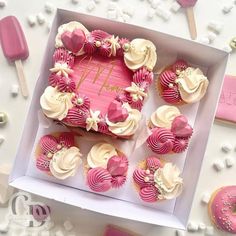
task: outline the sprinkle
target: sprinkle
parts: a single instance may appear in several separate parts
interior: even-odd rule
[[[229,143],[224,143],[223,145],[222,143],[221,150],[226,153],[230,152],[233,148],[231,144]]]
[[[44,6],[45,12],[49,14],[50,14],[54,11],[54,7],[52,3],[50,2],[46,2]]]
[[[37,20],[40,25],[44,24],[45,22],[45,17],[41,12],[39,13],[38,13],[36,17],[37,17]]]
[[[2,8],[6,6],[7,5],[7,1],[5,0],[0,0],[0,7]]]
[[[216,160],[213,164],[214,168],[218,171],[222,171],[220,170],[224,169],[225,166],[223,161],[221,160]]]
[[[176,1],[175,0],[172,4],[170,10],[171,8],[171,11],[175,13],[178,12],[181,7],[181,5]]]
[[[17,84],[13,84],[11,87],[11,93],[13,97],[16,97],[18,95],[19,91],[19,85]]]
[[[194,232],[198,231],[198,224],[194,222],[189,222],[187,226],[187,230],[190,232]]]
[[[205,235],[214,235],[214,228],[211,226],[207,226],[205,231]]]
[[[232,167],[235,163],[235,159],[232,157],[228,157],[225,159],[226,165],[228,168]]]
[[[175,234],[176,232],[176,236],[184,236],[185,234],[186,233],[182,230],[176,230]]]
[[[217,35],[213,32],[209,32],[208,34],[208,38],[210,42],[210,43],[214,42],[215,38],[216,40]]]
[[[73,227],[72,223],[68,220],[63,223],[65,224],[63,224],[66,231],[70,231],[74,228]]]
[[[96,3],[92,0],[90,0],[87,5],[87,10],[91,12],[92,11],[95,9],[96,5]]]
[[[32,27],[36,24],[36,20],[37,20],[35,15],[29,15],[27,18],[27,20],[28,24]]]
[[[214,32],[218,34],[221,33],[221,32],[223,28],[223,23],[219,21],[210,21],[208,25],[208,27],[209,29],[214,31]]]
[[[209,203],[211,197],[209,193],[207,192],[203,193],[203,194],[201,199],[202,203],[207,204]]]

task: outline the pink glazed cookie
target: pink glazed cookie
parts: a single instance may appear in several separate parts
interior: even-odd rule
[[[217,190],[213,193],[209,203],[208,208],[209,214],[212,221],[217,227],[218,229],[234,234],[236,234],[236,216],[235,212],[236,206],[236,186],[226,186]]]
[[[55,50],[51,60],[53,64],[51,69],[48,81],[49,85],[45,90],[40,99],[40,103],[43,111],[47,117],[61,122],[69,126],[84,128],[88,131],[94,131],[109,135],[125,138],[129,138],[137,131],[141,117],[141,110],[145,100],[148,96],[148,89],[153,80],[153,69],[156,63],[157,58],[155,45],[149,40],[137,38],[131,41],[125,38],[118,37],[101,30],[94,30],[90,32],[79,22],[72,21],[59,27],[55,42]]]
[[[93,146],[87,156],[87,163],[85,167],[87,176],[87,183],[90,189],[96,192],[105,192],[113,188],[119,188],[123,186],[126,181],[128,168],[128,160],[124,154],[118,150],[111,144],[103,142],[104,143],[98,143]]]
[[[181,114],[178,108],[174,106],[162,105],[152,114],[148,125],[151,130],[151,135],[148,137],[147,142],[148,148],[149,146],[154,153],[164,155],[162,154],[179,153],[183,152],[188,148],[188,144],[193,132],[193,130],[185,116]]]

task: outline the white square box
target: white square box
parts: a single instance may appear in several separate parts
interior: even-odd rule
[[[182,229],[186,228],[191,207],[210,131],[213,122],[223,80],[228,57],[228,53],[192,41],[183,39],[156,31],[128,24],[112,21],[105,19],[69,11],[58,9],[52,26],[45,54],[37,83],[33,95],[32,101],[16,157],[13,169],[10,178],[10,185],[23,190],[65,203],[69,204],[100,213],[147,223]],[[59,25],[74,20],[79,21],[83,24],[90,30],[95,29],[100,29],[120,36],[127,37],[131,39],[139,37],[149,39],[157,46],[158,60],[157,67],[161,68],[173,62],[178,58],[183,58],[192,64],[201,68],[208,77],[210,82],[207,94],[198,104],[181,106],[180,109],[189,119],[194,128],[194,134],[189,147],[184,155],[171,157],[170,161],[174,162],[181,168],[184,181],[184,190],[180,197],[169,202],[159,203],[160,207],[152,208],[137,201],[131,201],[127,198],[121,199],[117,199],[112,194],[98,195],[87,191],[86,187],[78,187],[73,184],[60,183],[59,181],[50,181],[46,178],[37,177],[31,167],[32,161],[32,155],[36,139],[41,133],[46,132],[40,127],[37,113],[40,109],[39,99],[45,88],[49,84],[47,80],[51,66],[51,60],[54,50],[54,41]],[[147,118],[155,108],[163,103],[152,88],[151,95],[143,110]],[[136,154],[141,155],[142,151]]]

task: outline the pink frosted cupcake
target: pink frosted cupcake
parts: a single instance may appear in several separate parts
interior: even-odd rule
[[[87,159],[87,163],[85,167],[87,175],[87,183],[90,189],[96,192],[105,192],[113,188],[120,188],[126,182],[128,167],[128,160],[124,154],[118,150],[112,145],[104,142],[105,143],[99,143],[93,146],[88,154]]]
[[[75,142],[75,138],[73,134],[69,132],[64,132],[62,133],[56,133],[45,135],[40,139],[35,151],[36,159],[36,167],[40,170],[46,173],[55,177],[55,178],[63,180],[67,178],[75,175],[78,169],[82,162],[81,158],[82,154],[81,155],[80,150],[77,146]]]
[[[180,170],[176,166],[171,163],[165,162],[156,157],[151,156],[140,162],[138,166],[135,170],[133,174],[133,179],[136,187],[139,193],[140,198],[144,201],[151,203],[156,202],[162,200],[167,200],[175,198],[181,194],[183,187],[183,181],[180,175]]]
[[[163,105],[165,106],[161,106],[152,114],[148,125],[151,130],[151,134],[147,140],[147,144],[151,149],[151,150],[157,154],[164,154],[179,153],[183,152],[187,149],[190,137],[192,136],[193,130],[189,124],[187,118],[183,115],[182,115],[177,107],[173,106]]]
[[[165,69],[160,75],[157,81],[157,89],[160,95],[167,103],[174,104],[179,104],[177,105],[193,103],[200,101],[205,95],[208,87],[209,82],[207,78],[199,68],[194,68],[189,66],[187,62],[183,60],[177,60],[176,62]]]

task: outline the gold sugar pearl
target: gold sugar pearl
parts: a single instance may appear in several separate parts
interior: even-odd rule
[[[62,148],[62,145],[58,144],[57,147],[58,150]]]
[[[5,125],[7,122],[8,121],[8,117],[6,113],[4,112],[0,112],[0,125]]]
[[[149,180],[150,180],[148,176],[147,176],[145,177],[144,178],[144,182],[149,182]]]
[[[52,158],[53,154],[52,153],[48,153],[47,156],[48,158]]]
[[[175,87],[174,86],[173,83],[169,83],[168,87],[171,88]]]
[[[101,46],[101,42],[100,41],[96,41],[95,45],[97,46],[95,47],[100,47]]]
[[[83,104],[83,99],[82,98],[78,98],[77,101],[78,104],[81,105]]]
[[[236,49],[236,37],[234,37],[230,42],[230,46],[232,49]]]
[[[145,172],[146,174],[150,174],[150,170],[148,168]]]
[[[130,44],[129,43],[125,43],[123,46],[123,50],[127,52],[130,48]]]

